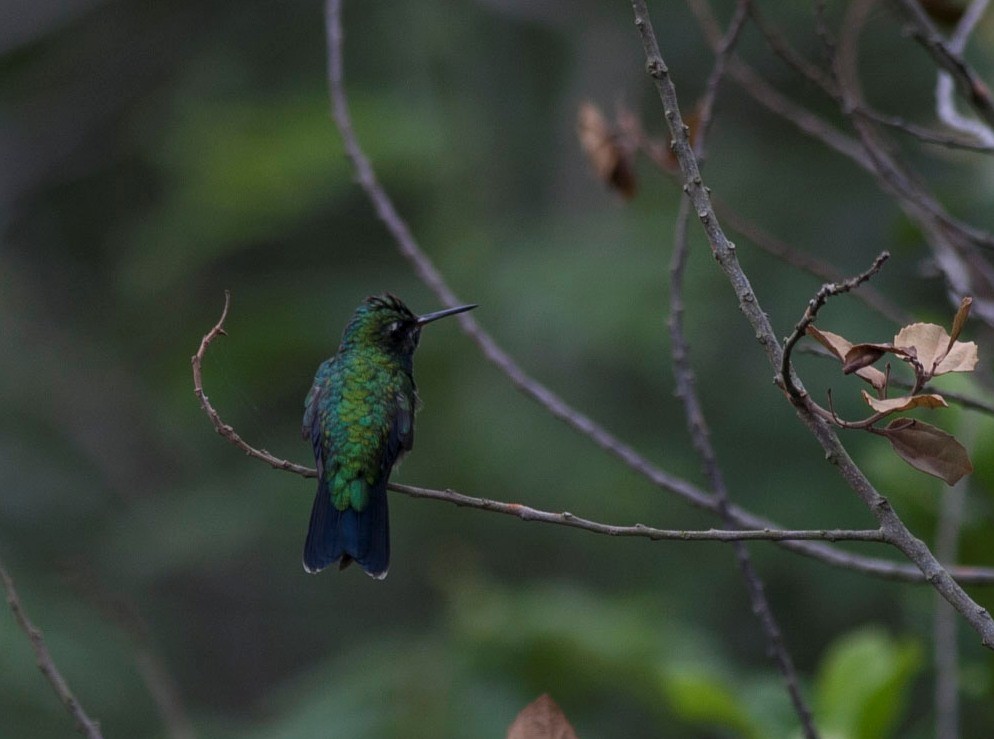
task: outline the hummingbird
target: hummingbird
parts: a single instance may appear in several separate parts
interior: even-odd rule
[[[318,483],[303,554],[304,570],[315,574],[336,561],[342,570],[354,561],[368,574],[377,580],[386,577],[389,564],[389,538],[387,484],[393,467],[413,445],[414,431],[413,419],[419,403],[413,373],[413,357],[423,327],[438,319],[471,310],[477,305],[465,305],[417,316],[401,300],[390,294],[367,297],[350,318],[336,354],[320,365],[305,401],[302,436],[312,444],[318,476]]]

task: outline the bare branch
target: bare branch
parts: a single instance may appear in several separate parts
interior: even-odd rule
[[[695,531],[658,529],[639,524],[628,526],[616,526],[583,519],[568,512],[558,513],[543,511],[524,505],[468,496],[451,490],[435,490],[390,482],[389,490],[413,497],[440,500],[462,506],[512,515],[525,520],[543,521],[614,536],[640,536],[655,540],[707,540],[718,541],[763,540],[785,543],[811,541],[853,541],[874,542],[883,541],[880,529],[862,530],[828,529],[808,530],[782,529],[763,519],[747,515],[733,507],[730,511],[733,523],[740,524],[744,520],[760,521],[760,528],[724,531],[718,530]],[[228,314],[225,309],[221,319],[205,336],[194,359],[195,381],[203,409],[219,434],[251,457],[258,459],[274,468],[314,479],[318,475],[314,469],[277,458],[265,451],[251,446],[221,419],[204,392],[199,371],[207,349],[217,336],[226,335],[222,322]],[[868,572],[892,579],[914,580],[914,572],[903,571],[897,563],[860,557],[843,552],[834,552],[825,560],[843,567],[850,567],[855,561],[856,569],[866,566]],[[989,582],[994,584],[994,571],[986,571],[981,568],[968,568],[964,575],[978,583]]]
[[[718,217],[734,231],[745,237],[757,247],[781,260],[785,263],[824,281],[839,282],[844,280],[845,276],[840,270],[828,263],[800,250],[771,234],[729,207],[718,196],[712,195],[712,201]],[[867,284],[854,294],[854,297],[885,318],[897,324],[905,324],[912,321],[908,313],[895,304],[871,285]]]
[[[804,540],[884,542],[883,532],[879,529],[859,530],[815,530],[747,529],[670,530],[653,528],[639,523],[629,526],[612,525],[578,517],[569,512],[548,512],[517,503],[509,503],[467,496],[451,490],[436,490],[398,484],[389,484],[391,490],[410,496],[444,501],[463,507],[468,507],[513,516],[525,521],[536,521],[575,528],[610,536],[647,538],[651,540],[740,542],[760,540],[771,541]]]
[[[916,177],[878,147],[866,148],[866,117],[858,114],[867,107],[857,95],[846,94],[846,86],[839,82],[844,96],[843,111],[857,128],[861,141],[856,141],[819,117],[783,96],[751,68],[736,58],[730,61],[729,72],[749,95],[771,112],[796,126],[801,131],[847,157],[873,176],[883,191],[894,196],[906,216],[919,226],[934,248],[953,291],[960,294],[985,295],[989,291],[987,287],[971,284],[983,280],[986,284],[994,281],[983,264],[971,264],[966,273],[972,281],[970,286],[953,278],[958,275],[960,254],[948,255],[942,251],[957,252],[960,240],[988,248],[994,248],[994,235],[974,227],[951,215]],[[716,49],[721,35],[707,0],[687,0],[712,48]],[[845,66],[833,52],[837,78],[841,77]],[[984,318],[994,325],[994,306]],[[952,260],[954,264],[946,269],[944,260]]]
[[[771,112],[789,122],[804,133],[859,164],[862,168],[870,170],[872,165],[857,141],[820,117],[789,99],[773,87],[752,68],[734,56],[729,62],[729,73],[754,100]],[[688,4],[702,29],[709,44],[716,53],[722,35],[707,0],[688,0]]]
[[[943,133],[914,123],[897,116],[886,115],[870,107],[864,102],[852,111],[878,123],[900,131],[925,143],[946,147],[986,153],[994,153],[994,139],[986,128],[972,119],[963,125],[953,126],[964,135]],[[768,22],[754,3],[751,12],[754,20],[773,52],[803,78],[815,85],[839,105],[844,105],[843,97],[832,73],[826,72],[808,60],[793,47],[782,33]],[[948,96],[952,94],[952,79],[942,71],[939,78],[948,80]],[[986,3],[990,0],[976,0],[976,3]],[[949,125],[950,121],[940,115],[941,119]],[[947,106],[951,107],[952,103],[948,101]],[[969,19],[964,15],[964,22]]]
[[[392,235],[401,254],[410,261],[417,275],[436,295],[444,305],[453,306],[460,303],[426,254],[418,246],[409,230],[376,178],[368,159],[359,145],[351,124],[343,78],[341,0],[326,0],[329,81],[334,119],[356,172],[357,180],[373,204],[378,215]],[[490,361],[508,377],[512,384],[552,414],[661,488],[674,493],[692,505],[713,512],[716,504],[711,496],[688,482],[663,472],[591,419],[572,408],[551,391],[527,375],[479,325],[471,314],[462,314],[457,319],[463,329]],[[844,552],[820,542],[788,541],[779,544],[784,548],[839,567],[889,579],[910,582],[923,582],[923,573],[911,565]],[[994,568],[962,567],[955,571],[962,582],[994,584]],[[738,525],[748,528],[779,527],[771,521],[733,505],[731,511]],[[280,468],[291,463],[266,456],[264,461]],[[860,147],[853,142],[858,157]]]
[[[256,449],[243,440],[232,427],[224,423],[204,392],[202,377],[202,363],[206,350],[218,336],[225,335],[224,324],[228,314],[230,303],[230,291],[226,290],[224,307],[221,316],[216,324],[202,339],[198,349],[191,359],[194,383],[194,391],[201,406],[217,433],[244,451],[247,455],[262,460],[274,468],[289,471],[307,477],[317,477],[315,470],[277,458],[263,450]]]
[[[671,355],[678,396],[683,401],[687,423],[694,447],[702,461],[706,476],[717,501],[719,514],[726,525],[734,525],[734,517],[729,513],[730,497],[712,444],[708,427],[696,388],[696,384],[689,358],[689,350],[683,330],[683,279],[688,251],[687,224],[689,216],[689,200],[683,198],[678,213],[671,268],[670,317]],[[772,656],[784,679],[787,690],[806,737],[813,739],[817,736],[811,712],[803,696],[795,666],[765,592],[764,586],[744,543],[737,542],[733,545],[737,564],[743,576],[752,608],[760,622]],[[703,139],[698,139],[698,147],[703,147]]]
[[[936,593],[933,625],[934,643],[933,647],[936,676],[935,689],[936,737],[959,737],[959,685],[960,679],[958,635],[958,622],[951,606]],[[969,485],[968,478],[964,477],[942,496],[935,544],[936,556],[941,562],[953,562],[957,557],[966,496]]]
[[[752,6],[751,0],[738,0],[729,28],[719,41],[714,62],[706,82],[699,109],[699,115],[697,141],[697,156],[703,158],[704,144],[713,121],[714,106],[717,96],[718,88],[724,76],[727,63],[740,36]]]
[[[936,64],[950,74],[963,98],[968,101],[975,111],[988,126],[994,127],[994,102],[989,88],[971,65],[967,63],[960,52],[949,45],[936,28],[920,3],[915,0],[892,0],[892,3],[906,20],[912,35],[932,57]]]
[[[945,71],[940,71],[937,77],[936,90],[936,108],[939,119],[955,130],[965,133],[988,145],[994,145],[994,129],[974,119],[962,116],[957,109],[953,97],[955,82],[951,74]],[[974,0],[967,8],[948,42],[949,51],[961,55],[965,49],[968,38],[986,10],[990,0]]]
[[[70,584],[79,595],[88,601],[119,629],[130,641],[137,670],[163,721],[165,733],[172,739],[194,739],[196,734],[181,696],[179,687],[152,643],[148,625],[131,602],[108,591],[98,579],[93,571],[74,562],[66,571],[66,576]]]
[[[739,213],[717,196],[711,195],[716,214],[734,231],[744,236],[755,246],[796,269],[826,281],[837,282],[845,279],[844,274],[832,265],[794,247],[766,231],[757,224]],[[662,144],[646,134],[637,118],[633,115],[627,119],[627,124],[623,129],[624,135],[630,139],[632,148],[641,151],[660,172],[677,183],[681,176],[678,170],[674,170],[672,161],[665,156]],[[895,323],[905,324],[911,321],[910,316],[870,285],[854,295],[870,308]]]
[[[752,327],[772,366],[778,370],[782,367],[782,351],[770,323],[737,260],[734,247],[725,235],[714,212],[709,193],[704,184],[680,114],[678,97],[667,67],[661,55],[644,0],[632,0],[634,15],[646,58],[646,70],[655,82],[666,120],[674,139],[673,149],[685,178],[685,189],[702,224],[716,260],[724,272],[738,298],[740,308]],[[802,387],[794,380],[799,396],[790,396],[801,419],[823,447],[827,459],[838,466],[841,475],[878,521],[891,543],[922,571],[929,583],[949,601],[981,637],[983,645],[994,651],[994,621],[988,611],[974,601],[940,564],[925,544],[908,530],[886,499],[873,486],[849,456],[831,426],[814,411]]]
[[[610,525],[578,517],[568,512],[557,513],[540,510],[525,505],[472,497],[450,490],[436,490],[394,483],[387,485],[392,491],[415,497],[446,501],[455,505],[511,515],[527,521],[541,521],[613,536],[638,536],[655,540],[701,540],[722,541],[759,540],[780,541],[799,540],[846,541],[883,542],[881,530],[785,530],[770,526],[759,529],[726,531],[718,530],[696,531],[658,529],[639,524],[628,526]],[[203,338],[197,353],[193,356],[194,384],[202,408],[219,434],[251,457],[258,459],[276,469],[294,473],[306,478],[317,478],[316,470],[275,457],[266,451],[254,448],[221,419],[203,389],[201,367],[207,349],[218,336],[226,335],[223,324],[228,314],[230,295],[226,292],[225,306],[218,322]]]
[[[717,504],[717,512],[725,525],[735,526],[734,519],[730,512],[730,496],[711,439],[706,419],[699,398],[689,356],[689,349],[683,329],[683,295],[685,268],[689,251],[687,228],[689,217],[689,200],[682,197],[677,217],[671,266],[670,315],[671,356],[678,396],[683,402],[688,429]],[[743,577],[753,613],[759,621],[772,658],[783,678],[785,686],[806,737],[816,739],[818,735],[813,722],[811,711],[802,693],[795,665],[766,595],[764,586],[744,542],[739,541],[732,543],[737,565]],[[698,159],[703,162],[707,136],[713,117],[714,105],[727,61],[747,19],[751,3],[747,0],[739,0],[728,29],[722,40],[706,84],[701,104],[695,148]]]
[[[878,256],[867,270],[860,274],[843,282],[837,283],[827,283],[821,287],[814,298],[810,301],[801,319],[795,326],[793,331],[785,343],[780,366],[780,379],[786,391],[797,400],[802,397],[801,391],[795,386],[791,364],[791,354],[798,341],[805,335],[807,329],[815,320],[819,311],[830,298],[853,290],[876,274],[890,257],[889,252],[883,251]]]
[[[98,723],[89,717],[69,687],[65,679],[55,664],[47,647],[41,632],[28,618],[19,599],[12,579],[0,561],[0,575],[6,594],[7,602],[19,626],[27,636],[35,655],[39,669],[69,713],[75,723],[78,732],[92,739],[102,739],[102,734]]]

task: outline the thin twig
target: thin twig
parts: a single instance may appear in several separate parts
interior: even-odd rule
[[[889,252],[885,251],[880,253],[867,270],[849,279],[839,283],[827,283],[820,288],[815,297],[810,300],[802,317],[785,343],[781,360],[779,379],[787,393],[795,399],[803,397],[801,392],[794,383],[791,361],[791,354],[798,341],[806,334],[806,330],[815,320],[819,311],[825,304],[829,298],[852,291],[877,273],[890,256]]]
[[[413,497],[445,501],[460,506],[511,515],[527,521],[537,521],[571,527],[612,536],[644,537],[653,540],[732,541],[746,540],[791,541],[844,541],[883,542],[883,534],[879,529],[861,530],[828,529],[808,530],[787,530],[769,526],[746,530],[669,530],[650,527],[640,524],[621,526],[607,524],[579,517],[569,512],[549,512],[524,505],[468,496],[451,490],[440,490],[390,483],[388,489]],[[219,321],[203,338],[193,360],[195,383],[202,408],[218,433],[249,456],[260,460],[274,468],[310,478],[317,477],[316,470],[274,457],[269,452],[253,447],[223,421],[203,390],[201,368],[206,351],[217,336],[226,335],[222,324],[227,317],[230,296],[226,294],[225,308]]]
[[[66,575],[71,586],[123,632],[130,642],[137,670],[163,721],[165,734],[172,739],[195,739],[196,734],[176,681],[170,673],[152,642],[148,625],[131,602],[108,591],[90,569],[74,563],[67,568]]]
[[[738,298],[740,309],[746,317],[773,367],[778,371],[782,365],[782,350],[770,323],[737,260],[734,248],[725,235],[714,212],[708,190],[704,184],[680,113],[678,96],[660,51],[644,0],[632,0],[633,11],[646,58],[646,70],[654,81],[674,143],[673,149],[685,178],[685,189],[701,222],[716,260],[724,272]],[[940,564],[926,545],[909,531],[887,500],[877,491],[848,454],[830,425],[815,412],[806,401],[795,401],[799,416],[821,445],[828,460],[837,466],[842,477],[875,517],[891,543],[922,571],[929,583],[949,601],[979,635],[984,646],[994,651],[994,621],[988,611],[974,601]],[[794,385],[803,399],[807,397],[797,380]]]
[[[731,208],[718,197],[713,195],[712,200],[717,215],[729,228],[745,237],[754,245],[791,266],[823,281],[838,282],[845,279],[845,275],[838,269],[829,263],[791,246],[781,239],[769,233]],[[873,286],[868,284],[854,294],[854,297],[885,318],[895,323],[902,325],[909,323],[911,319],[908,313],[894,303]]]
[[[773,52],[791,68],[803,78],[813,83],[833,99],[838,97],[838,88],[830,72],[826,72],[806,58],[795,49],[781,32],[768,23],[758,4],[753,4],[751,11],[752,18]]]
[[[855,162],[865,169],[872,171],[872,165],[856,140],[804,107],[790,100],[771,85],[750,66],[734,56],[729,60],[729,75],[757,102],[771,112],[787,121],[804,133]],[[716,51],[721,38],[721,31],[707,0],[687,0],[688,4],[712,49]]]
[[[869,151],[865,147],[865,141],[856,141],[810,111],[789,100],[752,69],[734,57],[729,63],[729,73],[754,100],[801,131],[848,158],[872,175],[882,190],[895,197],[903,211],[923,232],[937,250],[954,237],[987,248],[994,248],[994,235],[970,225],[951,215],[906,167],[899,166],[877,148]],[[720,42],[720,33],[708,0],[687,0],[712,49]],[[864,103],[850,95],[844,99],[843,111],[857,127],[864,117],[855,114],[865,107]],[[981,287],[970,288],[960,284],[952,284],[953,291],[962,294],[985,295]],[[837,55],[833,55],[838,78],[840,65]],[[951,270],[944,270],[950,280]],[[865,137],[865,131],[860,130],[861,139]]]
[[[730,510],[730,497],[710,437],[710,433],[696,389],[696,384],[689,358],[689,350],[682,326],[684,275],[687,255],[689,251],[686,229],[689,216],[689,200],[682,199],[678,213],[671,268],[670,317],[671,355],[678,396],[683,402],[689,431],[696,451],[701,460],[711,488],[718,502],[718,513],[726,525],[735,525]],[[809,707],[801,691],[800,682],[794,663],[765,593],[764,585],[750,557],[747,546],[741,541],[733,544],[737,564],[743,576],[752,608],[760,622],[772,656],[783,677],[789,695],[806,737],[813,739],[818,736]]]
[[[52,687],[60,700],[74,721],[77,731],[91,739],[102,739],[102,734],[98,723],[89,717],[78,700],[70,689],[65,679],[55,664],[45,643],[42,633],[28,618],[19,599],[13,581],[1,562],[0,575],[6,594],[7,602],[19,626],[26,635],[35,654],[38,666],[43,675]]]
[[[709,429],[697,391],[687,343],[683,328],[683,298],[685,269],[689,252],[687,233],[690,200],[682,197],[677,217],[670,273],[670,316],[671,356],[678,397],[682,400],[689,432],[718,506],[718,513],[725,525],[734,526],[734,521],[729,511],[731,501],[710,435]],[[772,658],[784,681],[787,691],[806,737],[816,739],[818,735],[810,709],[801,691],[800,682],[792,657],[787,647],[780,627],[765,593],[765,589],[744,542],[738,541],[732,544],[738,568],[743,576],[752,611],[759,621]],[[699,109],[700,113],[695,149],[699,162],[703,162],[707,136],[713,117],[714,106],[727,61],[748,17],[751,3],[747,0],[739,0],[708,77]]]
[[[641,537],[656,541],[717,541],[722,542],[806,540],[880,542],[885,541],[881,529],[857,530],[812,530],[742,529],[674,530],[659,529],[639,524],[627,526],[611,525],[579,517],[569,512],[550,512],[537,509],[521,504],[504,502],[467,496],[451,490],[436,490],[391,483],[389,487],[393,491],[414,497],[440,500],[463,507],[468,507],[513,516],[525,521],[536,521],[575,528],[604,535],[624,537]]]
[[[939,117],[947,126],[973,137],[988,145],[994,144],[994,129],[972,118],[968,118],[960,114],[953,98],[955,82],[950,72],[940,70],[937,76],[936,89],[936,110]],[[967,8],[948,41],[948,49],[955,54],[962,54],[965,49],[968,38],[986,10],[989,0],[975,0]]]
[[[929,243],[938,266],[946,279],[949,294],[981,296],[975,303],[974,315],[994,327],[994,303],[982,297],[994,294],[994,268],[977,247],[988,249],[994,246],[994,236],[954,218],[928,190],[917,173],[895,153],[894,147],[868,119],[860,115],[851,115],[850,121],[859,138],[865,154],[872,162],[872,172],[880,187],[894,198],[908,218],[918,226]],[[843,96],[843,111],[855,111],[864,103],[857,68],[859,38],[874,4],[873,0],[854,0],[848,7],[836,59],[837,77]]]
[[[954,609],[936,593],[933,626],[933,656],[936,673],[935,689],[936,739],[957,739],[959,735],[959,649],[957,636],[958,624]],[[941,497],[939,519],[936,535],[935,550],[937,558],[943,562],[954,562],[958,555],[959,539],[969,481],[964,476]],[[976,424],[970,424],[966,434],[959,434],[964,444],[971,447],[975,434]]]
[[[979,133],[975,128],[961,128],[967,136],[940,132],[914,123],[897,116],[884,114],[862,103],[853,112],[881,124],[902,132],[927,144],[986,153],[994,153],[994,148],[989,131],[985,129]],[[834,76],[834,70],[826,72],[808,60],[790,44],[784,34],[769,23],[754,3],[751,12],[754,20],[773,52],[804,79],[814,84],[836,103],[842,105],[844,101]],[[948,73],[940,72],[940,80],[944,75],[949,81],[949,94],[953,89]],[[990,0],[974,0],[978,3],[985,3]],[[981,125],[974,121],[969,121],[976,126]]]
[[[341,0],[327,0],[326,11],[329,81],[333,115],[347,153],[355,168],[357,180],[373,204],[378,216],[392,235],[399,251],[412,265],[416,274],[444,305],[451,306],[461,304],[426,254],[419,248],[410,231],[376,178],[368,159],[360,147],[351,124],[343,79]],[[514,386],[537,402],[552,415],[587,437],[658,487],[674,493],[693,506],[713,512],[716,504],[711,496],[688,482],[662,471],[591,419],[572,408],[550,390],[533,379],[481,328],[472,315],[467,313],[457,317],[463,330],[476,344],[485,357],[507,376]],[[923,582],[923,573],[912,565],[854,554],[819,542],[787,541],[779,544],[784,548],[835,566],[887,579],[908,582]],[[774,522],[734,505],[731,510],[738,525],[747,528],[780,528]],[[994,569],[961,566],[955,571],[962,582],[994,584]],[[291,463],[268,456],[267,463],[282,469],[290,469]],[[232,430],[223,430],[214,425],[223,436]],[[853,141],[857,154],[860,147]]]
[[[972,66],[967,63],[960,52],[951,47],[936,28],[920,3],[915,0],[892,0],[892,4],[896,6],[908,23],[911,34],[931,56],[936,64],[951,75],[961,95],[988,126],[994,127],[994,101],[989,88]]]
[[[712,195],[713,206],[720,219],[729,225],[731,230],[745,237],[755,246],[800,271],[805,272],[821,280],[836,282],[845,279],[844,274],[831,264],[796,248],[768,232],[751,220],[742,215],[716,195]],[[674,170],[670,161],[660,154],[661,148],[658,141],[647,136],[636,119],[635,127],[627,133],[635,137],[635,147],[642,152],[659,171],[674,181],[679,182],[681,176],[678,170]],[[885,318],[899,324],[910,323],[910,316],[871,285],[867,285],[854,296]]]
[[[814,5],[815,31],[822,42],[829,68],[834,66],[832,62],[835,52],[835,40],[828,23],[825,4],[825,0],[815,0]]]
[[[941,146],[947,148],[978,152],[987,154],[994,153],[994,142],[986,142],[974,135],[967,137],[961,135],[947,134],[910,122],[898,116],[887,115],[874,109],[863,103],[854,112],[878,123],[902,132],[924,143]]]
[[[700,104],[696,147],[698,160],[703,159],[704,145],[714,119],[714,107],[717,97],[717,92],[725,73],[727,63],[744,27],[752,6],[751,0],[738,0],[728,29],[719,42],[712,68],[706,81]]]

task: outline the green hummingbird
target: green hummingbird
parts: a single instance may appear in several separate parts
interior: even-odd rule
[[[393,294],[367,297],[350,318],[336,354],[320,365],[306,399],[302,435],[312,444],[318,475],[318,484],[302,559],[305,570],[313,574],[338,561],[341,570],[354,561],[369,575],[380,580],[387,575],[389,560],[389,530],[386,486],[393,467],[413,445],[413,417],[419,403],[413,373],[413,357],[423,326],[438,319],[470,310],[478,306],[466,305],[418,316]]]

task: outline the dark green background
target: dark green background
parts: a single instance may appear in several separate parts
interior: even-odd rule
[[[314,483],[249,460],[213,432],[192,394],[189,358],[233,291],[228,330],[204,364],[207,392],[223,416],[251,443],[303,464],[311,461],[298,432],[303,400],[317,364],[333,352],[351,309],[366,295],[390,290],[421,312],[441,307],[403,260],[356,184],[327,111],[323,9],[318,2],[92,0],[67,10],[55,2],[15,3],[0,30],[0,553],[69,683],[109,737],[169,736],[135,662],[144,649],[157,654],[200,737],[500,737],[517,712],[540,693],[550,691],[583,737],[790,737],[797,727],[726,545],[613,539],[392,494],[393,562],[388,580],[376,583],[355,570],[307,577],[299,562]],[[425,1],[351,2],[346,9],[346,75],[357,133],[416,236],[462,299],[481,304],[475,316],[529,372],[664,468],[703,485],[673,389],[666,321],[669,258],[678,191],[645,165],[637,200],[625,205],[593,177],[575,139],[575,110],[588,97],[610,112],[618,99],[639,111],[652,134],[663,128],[626,2]],[[393,479],[627,524],[703,529],[718,523],[652,486],[515,391],[452,323],[427,330],[415,364],[422,400],[417,446]],[[822,727],[844,737],[932,736],[932,591],[840,571],[763,544],[752,551]],[[854,274],[885,247],[895,254],[874,285],[918,319],[951,322],[942,284],[922,269],[929,251],[912,227],[863,172],[767,115],[731,83],[721,96],[705,175],[715,194],[793,244]],[[795,419],[696,226],[687,289],[687,328],[699,387],[734,500],[789,527],[869,527],[873,522]],[[934,73],[927,59],[881,9],[864,35],[864,85],[880,107],[930,124]],[[0,615],[0,737],[63,737],[73,730],[10,616]],[[856,458],[917,534],[931,542],[943,485],[904,466],[880,439],[844,436]],[[905,144],[951,210],[982,226],[994,227],[992,159]],[[975,440],[962,559],[991,565],[992,421],[951,410],[931,414],[936,424]],[[686,110],[696,99],[712,62],[693,19],[679,3],[653,3],[660,40]],[[820,283],[738,241],[743,263],[779,334],[787,334]],[[974,633],[961,626],[965,737],[994,734],[994,663]],[[896,328],[850,297],[827,306],[819,324],[855,339],[887,341]],[[753,28],[742,38],[742,51],[777,85],[832,117],[831,106],[772,57]],[[831,386],[844,413],[859,414],[858,384],[817,359],[801,358],[800,368],[813,391]],[[818,55],[804,4],[774,17],[808,54]],[[989,81],[994,73],[994,27],[988,18],[970,56]],[[960,376],[943,386],[984,394]],[[141,626],[123,629],[121,612],[139,614]],[[981,346],[982,372],[989,372],[991,348]],[[849,547],[886,557],[883,546]],[[994,590],[973,591],[991,608]]]

